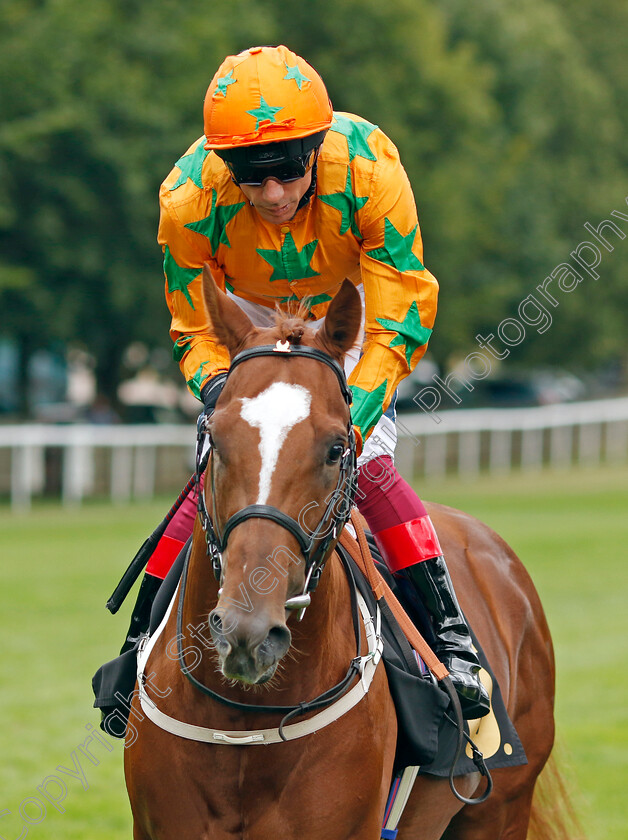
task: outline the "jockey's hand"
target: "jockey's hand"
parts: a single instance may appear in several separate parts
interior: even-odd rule
[[[203,387],[200,395],[204,405],[204,414],[209,418],[213,413],[217,402],[227,377],[227,372],[221,372],[212,377]]]

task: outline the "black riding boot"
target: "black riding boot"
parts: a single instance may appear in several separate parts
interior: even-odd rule
[[[464,717],[468,719],[475,719],[486,715],[490,708],[488,693],[479,679],[480,664],[474,649],[468,627],[458,603],[444,557],[440,556],[424,560],[395,573],[412,582],[429,615],[435,637],[434,652],[449,670],[451,679],[459,696]]]

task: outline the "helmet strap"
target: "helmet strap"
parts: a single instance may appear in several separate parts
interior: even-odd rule
[[[311,170],[312,176],[310,185],[300,200],[297,208],[297,212],[308,203],[310,199],[313,195],[316,189],[318,155],[320,151],[320,145],[316,152],[316,157]]]

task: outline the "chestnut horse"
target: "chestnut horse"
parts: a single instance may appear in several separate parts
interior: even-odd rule
[[[357,652],[348,578],[333,547],[337,533],[329,524],[329,499],[335,499],[347,481],[347,454],[351,436],[350,413],[338,366],[356,339],[361,316],[359,295],[348,281],[337,294],[318,332],[298,318],[279,318],[275,328],[257,329],[237,305],[217,289],[207,266],[204,272],[206,305],[218,339],[237,357],[209,425],[211,448],[204,498],[180,587],[145,656],[143,697],[135,691],[125,747],[125,774],[133,815],[135,840],[323,840],[378,840],[393,768],[397,725],[384,667],[373,667],[367,692],[337,719],[302,737],[290,736],[290,726],[312,716],[284,715],[285,710],[339,687],[354,685],[347,670]],[[465,806],[452,795],[447,779],[419,775],[399,828],[399,839],[525,840],[535,784],[553,744],[554,663],[551,637],[532,581],[511,549],[489,528],[462,512],[437,505],[429,506],[463,608],[493,666],[507,708],[527,753],[527,765],[494,771],[494,793],[483,805]],[[483,787],[478,773],[457,778],[457,788],[467,797]],[[377,660],[364,625],[359,628],[362,662]],[[248,744],[235,743],[239,733],[276,732],[282,717],[284,742],[253,733]],[[308,603],[308,575],[323,570],[300,623],[294,610]],[[316,353],[270,352],[313,347]],[[303,532],[314,535],[310,545],[304,545]]]

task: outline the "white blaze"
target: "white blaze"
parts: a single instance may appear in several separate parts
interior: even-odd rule
[[[259,447],[261,463],[257,504],[265,504],[269,496],[272,477],[282,445],[290,429],[310,415],[311,393],[303,386],[281,382],[275,382],[255,398],[242,398],[241,417],[259,431],[260,438]]]

